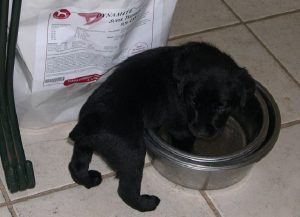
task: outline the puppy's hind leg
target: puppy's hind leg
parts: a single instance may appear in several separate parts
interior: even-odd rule
[[[142,212],[155,210],[160,201],[158,197],[151,195],[140,195],[141,183],[143,171],[145,154],[145,150],[143,153],[135,153],[129,156],[134,157],[131,159],[127,159],[124,163],[125,166],[120,169],[117,174],[119,178],[119,184],[118,191],[119,195],[127,205]]]
[[[93,151],[90,147],[86,145],[79,142],[75,142],[71,161],[69,164],[69,170],[74,181],[79,184],[84,186],[89,189],[90,188],[96,186],[100,184],[102,180],[101,174],[97,171],[92,170],[88,170],[90,162],[91,162]]]

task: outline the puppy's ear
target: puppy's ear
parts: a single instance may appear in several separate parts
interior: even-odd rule
[[[177,88],[179,95],[183,95],[184,89],[187,83],[190,81],[191,73],[190,65],[188,64],[187,63],[187,58],[185,55],[179,54],[174,58],[173,69],[173,76],[177,83]]]
[[[241,85],[241,95],[240,106],[243,107],[246,105],[248,99],[253,96],[256,89],[256,86],[255,81],[251,76],[246,69],[243,68],[238,71],[238,79]]]

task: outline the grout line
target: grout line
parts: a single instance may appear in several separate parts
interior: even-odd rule
[[[15,211],[13,206],[11,205],[7,205],[7,207],[12,217],[18,217]]]
[[[6,207],[6,203],[5,202],[1,202],[3,203],[0,203],[0,208],[4,207],[5,205]]]
[[[74,183],[66,185],[65,185],[61,187],[55,188],[45,191],[41,192],[31,195],[17,199],[11,201],[8,205],[12,205],[17,203],[22,202],[39,197],[47,195],[58,192],[69,189],[79,186],[78,184]]]
[[[293,121],[281,124],[281,129],[290,127],[295,125],[300,124],[300,120],[295,120]]]
[[[68,137],[64,138],[62,138],[54,139],[44,140],[32,142],[26,142],[26,144],[27,146],[32,145],[41,144],[41,143],[56,142],[64,141],[68,142]]]
[[[249,20],[243,21],[243,23],[248,24],[260,21],[262,21],[278,17],[292,14],[300,12],[300,9],[296,9],[292,10],[276,14],[264,16],[265,17],[251,19]],[[233,8],[232,10],[234,11]]]
[[[216,217],[222,217],[221,213],[219,211],[215,206],[211,199],[209,197],[204,190],[201,190],[199,191],[200,193],[203,197],[207,203],[209,207],[210,207],[213,212],[215,216]]]
[[[173,36],[169,37],[168,42],[171,41],[172,41],[184,38],[193,36],[197,35],[201,33],[204,33],[212,31],[219,30],[229,27],[232,27],[237,26],[242,24],[240,22],[236,22],[236,23],[221,25],[223,26],[214,27],[198,31],[190,33],[188,33],[181,35]]]
[[[5,204],[7,204],[11,202],[11,201],[4,185],[1,179],[0,180],[0,192],[2,192],[3,197],[5,201],[4,205]]]
[[[234,15],[245,27],[254,37],[267,52],[272,56],[276,63],[278,63],[281,68],[282,68],[286,75],[288,75],[291,80],[300,88],[300,84],[297,80],[288,70],[281,62],[272,52],[266,45],[254,32],[248,25],[251,21],[247,22],[244,22],[238,14],[230,7],[225,0],[221,0],[223,3]],[[299,11],[300,11],[300,9],[298,9],[289,13],[288,12],[284,13],[278,14],[278,16],[295,13]],[[265,18],[264,18],[260,20],[265,20]],[[260,21],[258,18],[256,21]],[[273,15],[272,18],[276,16],[274,15]],[[266,19],[268,19],[267,17]]]
[[[12,217],[17,217],[17,215],[15,211],[13,206],[9,203],[11,203],[11,201],[7,192],[3,183],[1,179],[0,180],[0,192],[2,192],[3,197],[5,201],[5,203],[2,203],[0,207],[2,207],[2,205],[7,205],[7,207]]]

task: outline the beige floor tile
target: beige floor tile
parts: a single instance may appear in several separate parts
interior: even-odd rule
[[[300,70],[299,72],[300,64],[300,13],[293,14],[287,15],[250,24],[251,28],[255,33],[288,70],[297,80],[300,84]]]
[[[6,208],[8,207],[1,207],[0,210],[0,216],[3,217],[11,217],[11,215],[8,209]]]
[[[249,20],[260,18],[276,14],[291,11],[300,8],[300,1],[298,0],[283,0],[285,1],[279,0],[249,0],[245,1],[239,0],[225,0],[232,8],[244,21]]]
[[[71,158],[73,146],[65,140],[61,140],[59,141],[52,141],[40,142],[32,144],[25,144],[26,157],[33,162],[34,169],[36,181],[36,188],[27,190],[15,193],[9,195],[12,200],[31,195],[44,191],[59,187],[73,183],[68,170],[68,164]],[[90,168],[99,170],[103,175],[111,172],[111,170],[104,161],[103,162],[99,156],[94,155]],[[2,169],[0,169],[0,176],[3,181],[4,179],[4,174]]]
[[[254,166],[247,180],[243,185],[233,186],[232,188],[215,191],[208,191],[208,194],[212,199],[214,203],[221,212],[223,217],[233,217],[237,216],[250,217],[300,217],[300,189],[299,185],[300,175],[300,148],[299,144],[300,136],[300,125],[296,125],[282,130],[278,141],[273,150],[263,159]]]
[[[74,121],[72,122],[64,123],[55,125],[51,127],[38,129],[33,129],[21,128],[21,133],[22,141],[25,145],[30,144],[42,142],[55,140],[59,140],[66,139],[68,136],[70,132],[76,124],[78,122]]]
[[[178,0],[173,19],[173,23],[172,23],[170,36],[172,37],[176,36],[195,32],[228,24],[236,23],[237,19],[235,17],[226,7],[220,0],[212,0],[208,2],[207,0]]]
[[[157,209],[153,212],[141,213],[130,208],[124,203],[120,199],[117,194],[117,180],[113,178],[105,179],[99,187],[88,190],[81,187],[72,188],[65,191],[59,192],[40,198],[30,200],[20,203],[14,205],[16,212],[23,217],[34,217],[67,216],[78,217],[87,216],[91,217],[95,216],[112,217],[129,217],[140,216],[155,217],[159,216],[168,217],[190,217],[203,216],[207,217],[214,216],[212,212],[198,191],[187,190],[176,186],[175,184],[169,182],[160,176],[151,166],[144,170],[144,176],[142,186],[142,192],[157,195],[161,198],[161,202]]]
[[[243,26],[238,26],[201,34],[196,36],[170,42],[171,45],[184,43],[188,41],[204,41],[212,43],[232,56],[240,66],[246,67],[253,76],[256,79],[262,83],[271,92],[279,106],[282,117],[282,123],[285,123],[300,119],[300,89],[291,79],[278,64],[256,40],[253,35],[248,32]]]

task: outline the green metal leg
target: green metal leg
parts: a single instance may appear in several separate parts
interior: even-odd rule
[[[1,159],[5,175],[7,186],[11,192],[16,192],[20,190],[24,190],[35,186],[35,181],[32,163],[26,159],[22,144],[16,112],[15,108],[13,88],[13,73],[15,57],[15,53],[18,31],[21,6],[21,0],[14,0],[12,6],[12,13],[8,39],[7,38],[8,8],[9,0],[1,0],[0,31],[0,149]]]

